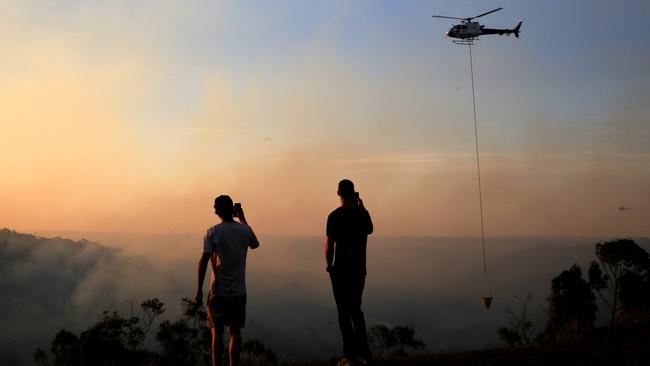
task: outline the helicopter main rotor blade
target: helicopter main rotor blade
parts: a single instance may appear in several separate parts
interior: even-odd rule
[[[495,9],[484,13],[470,18],[467,18],[471,20],[472,19],[478,18],[492,13],[504,9],[501,7],[496,9]]]
[[[446,16],[432,15],[433,18],[437,18],[452,19],[460,20],[464,20],[467,18],[452,17]]]

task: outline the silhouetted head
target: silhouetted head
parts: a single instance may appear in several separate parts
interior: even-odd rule
[[[354,183],[348,179],[344,179],[339,182],[338,187],[337,193],[340,198],[342,203],[355,203],[358,196],[355,190]]]
[[[215,213],[222,219],[232,219],[233,211],[233,202],[229,195],[220,195],[215,199],[214,204]]]

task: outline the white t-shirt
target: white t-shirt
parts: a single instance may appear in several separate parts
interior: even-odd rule
[[[248,225],[235,222],[225,221],[208,229],[204,239],[204,252],[208,253],[212,253],[211,261],[212,269],[212,285],[211,289],[219,296],[238,296],[246,294],[245,276],[247,249],[249,248],[254,249],[258,247],[259,243],[253,231]]]

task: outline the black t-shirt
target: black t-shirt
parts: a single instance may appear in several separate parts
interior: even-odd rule
[[[365,208],[357,207],[339,207],[328,215],[326,234],[335,241],[335,253],[333,266],[336,270],[341,272],[366,273],[366,256],[367,236],[373,232],[373,225],[369,213]]]

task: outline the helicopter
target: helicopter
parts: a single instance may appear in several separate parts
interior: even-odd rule
[[[626,207],[623,205],[622,205],[617,209],[620,211],[627,211],[632,210],[631,208],[627,207]]]
[[[513,29],[500,29],[486,28],[478,22],[473,22],[472,20],[495,12],[504,9],[501,7],[473,17],[463,18],[445,16],[433,15],[434,18],[455,19],[462,20],[461,24],[453,25],[445,35],[451,38],[456,38],[453,42],[457,44],[465,44],[470,45],[482,35],[498,34],[499,35],[507,35],[514,34],[516,38],[519,38],[520,28],[522,24],[521,19]]]

